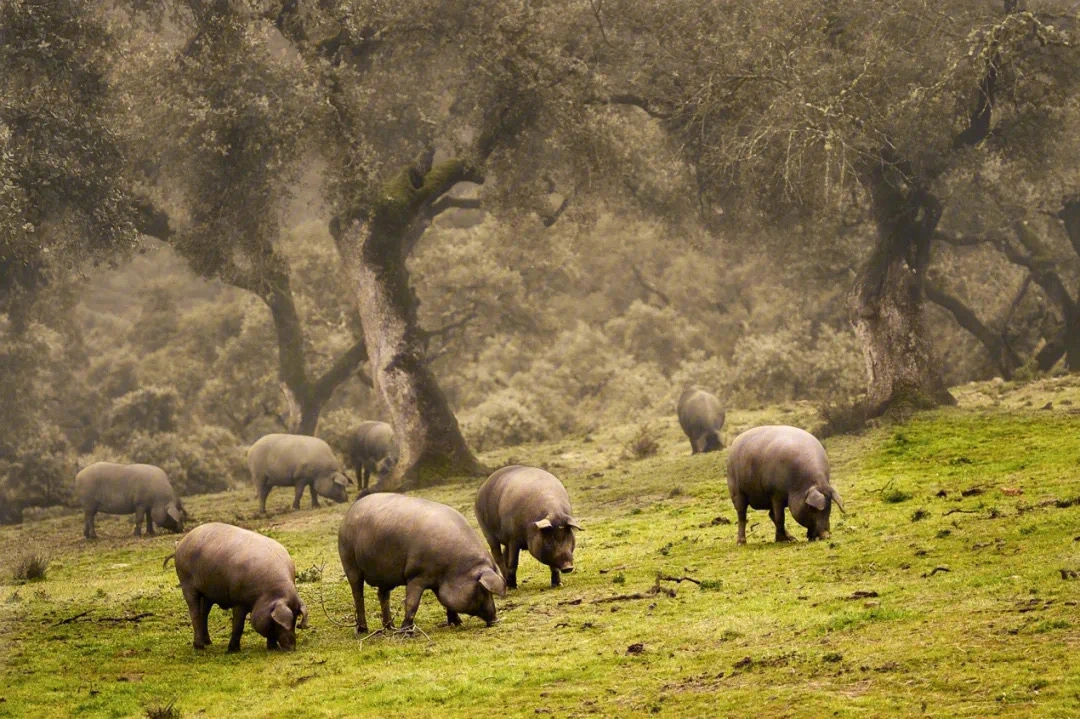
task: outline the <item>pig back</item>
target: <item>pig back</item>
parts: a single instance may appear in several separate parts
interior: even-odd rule
[[[718,429],[724,425],[725,413],[719,400],[716,396],[699,388],[691,388],[684,391],[680,396],[677,406],[677,413],[681,428],[690,436],[696,436],[702,433]]]
[[[297,480],[328,476],[340,470],[340,465],[328,444],[321,439],[305,435],[269,434],[260,438],[248,449],[248,463],[250,471],[257,482],[268,481],[271,486],[287,486],[295,484]]]
[[[140,464],[127,465],[108,462],[98,462],[83,469],[76,475],[75,492],[84,510],[99,511],[112,514],[128,514],[136,511],[136,505],[151,506],[160,494],[162,499],[171,499],[174,495],[164,471],[154,465]]]
[[[286,549],[277,541],[252,531],[224,523],[214,522],[198,526],[190,532],[177,544],[174,562],[181,583],[190,585],[224,608],[236,605],[253,605],[258,598],[269,593],[287,596],[295,593],[295,565]]]
[[[737,491],[746,494],[753,507],[776,495],[787,494],[814,486],[823,487],[829,484],[829,462],[823,446],[812,434],[796,427],[777,425],[755,427],[739,435],[732,444],[728,456],[728,485],[733,496]]]
[[[386,422],[366,421],[358,425],[352,435],[349,448],[350,459],[355,467],[363,463],[373,464],[392,453],[395,446],[393,427]]]
[[[461,513],[451,507],[425,499],[392,493],[374,493],[356,500],[346,514],[339,529],[339,551],[343,563],[349,562],[360,571],[369,585],[388,588],[404,584],[414,577],[423,575],[435,578],[452,574],[460,568],[479,565],[494,566],[487,549]]]
[[[570,498],[564,486],[558,478],[546,471],[535,467],[513,465],[498,470],[485,481],[478,492],[475,504],[477,519],[481,526],[504,544],[516,539],[525,539],[526,525],[547,518],[556,526],[562,526],[572,518]]]

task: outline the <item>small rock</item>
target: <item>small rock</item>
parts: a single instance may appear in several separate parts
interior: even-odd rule
[[[641,654],[644,650],[644,644],[639,642],[632,644],[627,648],[626,653],[633,655],[637,655]]]

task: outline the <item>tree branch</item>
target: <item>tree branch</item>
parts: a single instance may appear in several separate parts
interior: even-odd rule
[[[430,219],[433,219],[444,212],[451,209],[483,209],[482,201],[478,198],[467,198],[448,196],[444,196],[433,202],[429,212]]]
[[[553,226],[564,213],[571,201],[571,196],[566,196],[559,205],[552,213],[545,216],[541,216],[542,223],[545,228],[549,228]]]
[[[586,102],[594,104],[626,105],[636,107],[642,110],[652,117],[658,119],[669,119],[675,114],[669,110],[661,110],[656,107],[657,103],[653,101],[638,95],[627,93],[617,93],[602,97],[598,97]]]
[[[974,311],[959,298],[950,294],[929,280],[924,283],[924,289],[927,299],[949,311],[961,327],[975,337],[985,348],[1005,380],[1011,379],[1014,371],[1021,364],[1020,359],[1006,343],[1003,337],[1004,333],[997,333],[981,322]]]
[[[630,267],[637,282],[648,292],[656,296],[662,303],[662,305],[666,307],[671,305],[671,301],[669,297],[655,286],[645,279],[642,273],[638,267],[631,263]]]
[[[313,383],[312,393],[317,402],[322,403],[329,400],[334,391],[352,375],[363,362],[367,361],[368,355],[365,339],[361,336],[345,353],[341,355],[325,373]]]

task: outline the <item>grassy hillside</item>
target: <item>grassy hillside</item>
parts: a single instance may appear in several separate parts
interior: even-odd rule
[[[825,442],[848,513],[834,516],[832,541],[776,545],[766,512],[752,512],[748,545],[738,548],[723,472],[725,453],[693,457],[674,420],[656,426],[662,451],[640,462],[622,457],[632,426],[560,443],[512,448],[483,457],[492,466],[515,461],[547,466],[565,481],[582,524],[574,572],[556,591],[547,587],[547,570],[523,554],[519,588],[498,603],[501,621],[490,629],[469,617],[462,628],[447,628],[435,597],[426,593],[417,621],[426,634],[414,639],[374,636],[360,643],[347,625],[352,602],[336,554],[336,528],[347,506],[287,512],[291,491],[271,493],[272,517],[259,520],[252,492],[193,497],[187,503],[198,521],[225,520],[262,531],[284,543],[308,579],[299,590],[313,612],[311,629],[301,632],[296,653],[270,653],[249,626],[240,654],[226,655],[228,614],[211,614],[212,648],[197,653],[174,571],[160,568],[176,537],[130,538],[130,518],[99,517],[99,542],[85,543],[75,514],[0,530],[0,574],[6,581],[12,561],[28,549],[48,552],[54,560],[45,581],[0,586],[0,716],[142,716],[148,706],[174,701],[183,716],[240,717],[627,715],[817,717],[941,716],[1080,716],[1079,632],[1080,566],[1080,385],[1068,377],[1028,385],[988,384],[959,388],[961,407],[921,414],[907,423]],[[799,406],[729,414],[727,442],[741,429],[770,420],[809,425],[811,408]],[[421,493],[456,507],[472,520],[473,480]],[[369,624],[378,626],[375,594],[369,590]],[[658,574],[696,579],[701,583],[657,581]],[[400,619],[404,591],[393,593],[394,613]]]

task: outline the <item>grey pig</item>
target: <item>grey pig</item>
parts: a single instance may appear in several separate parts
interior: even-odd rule
[[[490,626],[497,619],[493,595],[505,596],[505,582],[483,543],[461,513],[450,507],[433,501],[391,493],[373,493],[356,500],[346,514],[339,528],[338,549],[344,572],[351,586],[354,602],[357,634],[367,633],[363,590],[365,582],[377,588],[384,628],[393,629],[389,600],[392,588],[405,585],[406,591],[403,629],[411,629],[424,590],[431,589],[446,609],[448,624],[461,625],[460,613],[480,617]]]
[[[120,464],[108,462],[96,462],[79,471],[75,478],[75,493],[84,512],[84,538],[96,539],[95,516],[98,511],[110,514],[135,514],[134,536],[141,536],[144,516],[148,535],[154,535],[154,524],[174,532],[182,532],[187,513],[172,487],[165,472],[158,467],[146,464]]]
[[[305,489],[310,487],[312,508],[319,508],[318,495],[340,503],[348,500],[346,486],[352,480],[343,473],[340,463],[327,443],[312,436],[285,434],[269,434],[259,438],[247,451],[247,462],[258,494],[260,514],[265,514],[267,496],[274,486],[293,486],[295,490],[293,509],[298,509]]]
[[[175,556],[175,567],[188,608],[194,632],[193,648],[203,649],[212,643],[207,622],[210,611],[215,604],[226,610],[232,609],[232,631],[228,652],[238,652],[246,618],[250,612],[253,628],[267,639],[267,648],[295,649],[297,616],[304,617],[299,628],[307,627],[307,609],[296,591],[294,562],[281,543],[260,534],[228,524],[214,522],[197,526],[178,543],[175,554],[165,558],[162,568]]]
[[[738,544],[744,544],[747,506],[757,509],[768,509],[776,530],[775,540],[779,542],[791,540],[784,527],[784,508],[789,507],[795,520],[807,529],[808,540],[830,538],[829,516],[833,500],[844,511],[840,495],[830,483],[829,461],[822,445],[813,435],[801,429],[789,426],[759,426],[740,434],[731,445],[727,460],[728,488],[738,516]]]
[[[359,424],[349,437],[347,453],[349,461],[355,471],[359,488],[368,488],[370,476],[375,475],[378,481],[382,481],[392,472],[398,461],[399,453],[392,426],[386,422],[366,421]]]
[[[560,573],[573,572],[574,530],[581,529],[572,515],[569,496],[563,484],[553,475],[539,468],[515,465],[499,469],[488,478],[479,489],[475,502],[476,518],[506,579],[508,588],[517,588],[516,576],[520,550],[526,548],[538,561],[550,567],[552,588],[561,585]]]
[[[677,413],[680,426],[691,442],[692,454],[719,451],[723,446],[719,433],[725,422],[726,414],[718,398],[714,395],[699,388],[688,388],[680,395],[677,405]]]

